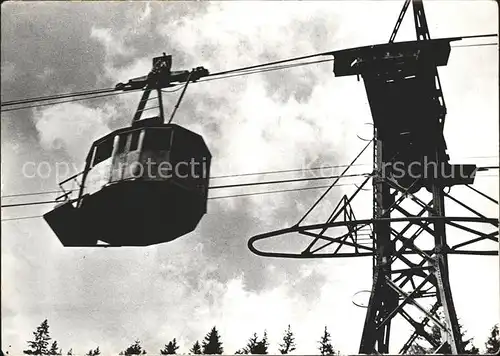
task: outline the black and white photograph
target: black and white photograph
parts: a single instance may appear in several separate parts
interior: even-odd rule
[[[1,10],[1,355],[70,355],[79,356],[237,354],[301,355],[424,354],[498,354],[500,349],[499,170],[499,5],[491,0],[89,1],[4,1]]]

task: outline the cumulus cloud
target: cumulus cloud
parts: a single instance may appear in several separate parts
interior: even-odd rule
[[[65,103],[37,111],[34,116],[35,125],[40,134],[40,141],[43,147],[48,150],[60,149],[64,149],[74,158],[78,160],[84,159],[93,141],[106,134],[110,131],[108,124],[114,114],[114,109],[110,106],[106,106],[102,108],[90,108],[78,103]]]
[[[135,54],[133,49],[127,49],[121,39],[115,38],[117,37],[112,34],[111,29],[99,28],[92,28],[91,38],[95,38],[101,42],[104,45],[107,55],[111,56],[118,55],[129,55],[131,56]]]

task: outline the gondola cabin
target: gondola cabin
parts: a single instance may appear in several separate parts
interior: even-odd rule
[[[129,127],[117,130],[94,142],[87,156],[84,170],[82,174],[78,197],[59,204],[56,208],[43,216],[64,246],[97,246],[99,240],[111,246],[144,246],[171,241],[194,230],[206,212],[211,154],[202,137],[176,124],[165,124],[160,116],[136,121]]]

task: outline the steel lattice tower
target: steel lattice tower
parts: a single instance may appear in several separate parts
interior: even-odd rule
[[[477,169],[476,165],[450,165],[443,133],[446,109],[437,68],[447,64],[451,49],[450,43],[462,38],[430,39],[422,1],[412,1],[417,41],[393,43],[395,35],[410,4],[409,0],[405,4],[388,44],[355,48],[333,52],[335,76],[355,75],[363,79],[373,119],[374,170],[351,197],[344,196],[324,224],[301,225],[305,218],[327,194],[328,189],[299,222],[290,228],[254,236],[249,240],[249,248],[256,254],[269,257],[310,258],[373,256],[373,281],[359,351],[364,354],[389,353],[391,322],[398,315],[409,323],[413,331],[399,352],[406,353],[418,337],[428,341],[438,353],[462,353],[464,349],[449,282],[448,255],[457,254],[480,255],[498,255],[496,248],[486,251],[482,245],[479,249],[464,250],[463,247],[486,242],[498,244],[498,219],[490,219],[450,194],[453,186],[462,186],[498,205],[498,202],[471,186]],[[262,252],[253,245],[256,241],[289,233],[298,233],[314,239],[301,253]],[[371,178],[373,187],[373,219],[356,220],[352,207],[352,201]],[[446,237],[449,229],[474,236],[452,246]],[[468,216],[449,217],[445,211],[445,199],[466,211]],[[329,229],[343,227],[348,231],[340,236],[332,237],[328,235]],[[437,341],[429,329],[431,325],[440,329],[441,340]],[[361,236],[368,227],[371,245],[362,242]],[[324,253],[327,247],[335,247],[332,252]],[[490,232],[480,231],[493,228]],[[326,242],[318,247],[318,242]]]
[[[432,200],[427,204],[422,204],[421,212],[427,212],[429,216],[439,218],[430,224],[419,224],[417,232],[408,234],[411,221],[402,229],[393,228],[391,222],[375,222],[374,227],[375,254],[374,259],[373,284],[360,346],[359,353],[388,353],[391,320],[399,311],[415,328],[415,335],[422,335],[439,351],[448,342],[454,354],[463,352],[460,331],[449,282],[444,202],[444,187],[467,182],[448,182],[436,175],[429,179],[429,171],[420,171],[418,179],[408,181],[408,186],[404,187],[386,178],[384,168],[395,162],[410,164],[416,160],[436,163],[437,171],[448,162],[443,132],[446,109],[436,66],[449,56],[450,48],[449,42],[440,43],[434,47],[425,49],[417,45],[407,58],[403,50],[394,52],[406,59],[391,63],[382,69],[376,66],[394,59],[381,54],[373,58],[372,65],[361,72],[370,102],[375,123],[374,150],[375,173],[373,188],[373,215],[375,219],[390,218],[392,208],[407,216],[412,216],[401,207],[404,199],[412,199],[405,192],[425,181],[427,188],[432,194]],[[418,41],[430,41],[429,33],[422,2],[413,2],[414,16]],[[393,262],[402,257],[395,247],[397,242],[419,255],[421,262],[408,264],[404,271],[392,269]],[[448,340],[439,345],[422,329],[428,319],[432,319],[442,328]],[[413,241],[424,230],[434,236],[434,248],[432,253],[424,253]],[[403,307],[410,299],[425,314],[426,318],[420,324],[403,311]],[[435,300],[431,310],[426,310],[417,303],[417,298],[431,297]],[[403,285],[418,278],[422,280],[410,293],[403,291]],[[444,309],[444,323],[433,316],[432,311],[440,306]],[[401,196],[396,204],[395,194],[391,194],[391,188]],[[397,142],[400,137],[407,135],[407,142]],[[406,344],[402,351],[408,350]],[[391,106],[382,106],[385,102]],[[406,122],[398,125],[398,121]],[[413,58],[422,55],[420,59]]]

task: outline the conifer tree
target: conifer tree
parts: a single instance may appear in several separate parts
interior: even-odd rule
[[[254,333],[252,337],[251,336],[247,342],[247,345],[243,348],[236,351],[235,354],[254,354],[255,349],[257,348],[258,342],[258,337],[256,333]]]
[[[193,345],[191,349],[189,351],[190,353],[195,355],[200,354],[202,354],[202,350],[199,341],[196,341]]]
[[[164,349],[160,350],[160,354],[164,355],[171,354],[176,354],[176,352],[179,348],[179,347],[176,342],[176,340],[175,338],[167,344],[165,345]]]
[[[264,335],[262,339],[260,341],[256,333],[252,334],[254,335],[247,341],[247,343],[246,347],[235,352],[235,354],[267,354],[269,345],[267,337],[267,333],[268,332],[264,331]]]
[[[500,348],[500,340],[499,329],[498,324],[491,329],[491,333],[487,340],[485,344],[486,348],[486,353],[489,354],[495,354],[499,352]]]
[[[291,330],[291,326],[289,324],[288,327],[283,337],[283,343],[280,344],[278,349],[281,354],[288,354],[296,349],[295,339]]]
[[[27,341],[29,349],[23,351],[24,354],[33,355],[48,355],[50,350],[49,349],[49,342],[51,339],[49,332],[49,326],[46,318],[36,329],[37,330],[33,332],[34,336],[34,341]]]
[[[319,350],[321,355],[333,355],[336,353],[335,352],[331,343],[331,336],[327,329],[327,326],[325,326],[324,332],[319,342],[320,346],[319,345]]]
[[[126,355],[124,356],[131,355],[142,355],[146,354],[146,350],[144,350],[140,344],[140,342],[141,341],[137,340],[133,343],[135,344],[130,345],[125,351],[120,352],[120,355]]]
[[[263,337],[258,343],[254,353],[257,354],[267,354],[268,352],[268,347],[269,345],[268,340],[267,333],[265,330],[264,333]]]
[[[247,345],[244,350],[245,350],[247,354],[252,354],[254,353],[259,341],[258,342],[258,337],[256,333],[254,333],[252,337],[248,340]]]
[[[459,328],[461,335],[461,354],[479,354],[479,350],[473,343],[473,338],[465,339],[465,331],[463,331],[463,326],[459,323]],[[407,353],[410,354],[431,354],[435,353],[436,349],[435,347],[427,347],[423,346],[420,342],[424,340],[420,335],[416,341],[412,344]],[[439,326],[434,323],[431,328],[430,336],[436,345],[442,345],[442,334],[441,330]],[[451,354],[451,346],[447,343],[437,352],[440,354]]]
[[[93,350],[91,349],[84,355],[86,356],[97,356],[101,354],[100,352],[99,345],[97,348]]]
[[[49,355],[62,355],[62,351],[58,346],[57,341],[53,341],[53,343],[52,343],[49,351]]]
[[[202,350],[203,354],[221,354],[223,353],[223,349],[221,339],[220,341],[220,336],[215,326],[211,329],[211,330],[205,337],[202,343]]]

